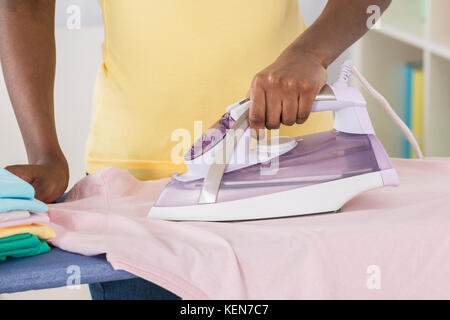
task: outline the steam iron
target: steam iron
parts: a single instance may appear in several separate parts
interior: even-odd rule
[[[348,85],[350,74],[355,72],[360,80],[362,76],[352,67],[351,62],[345,62],[337,82],[323,88],[313,104],[312,112],[334,110],[334,130],[297,137],[277,137],[265,138],[253,145],[248,120],[250,101],[246,99],[230,106],[222,117],[198,139],[184,157],[188,171],[181,175],[174,174],[147,216],[153,219],[195,221],[235,221],[274,218],[331,212],[336,212],[348,201],[357,195],[368,190],[385,186],[397,186],[399,182],[397,175],[385,150],[375,135],[363,97],[357,89]],[[369,87],[363,82],[364,86],[373,92],[373,88]]]

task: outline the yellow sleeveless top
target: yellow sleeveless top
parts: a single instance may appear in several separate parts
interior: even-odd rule
[[[105,28],[105,40],[103,46],[103,64],[99,71],[94,92],[93,110],[86,154],[86,171],[90,173],[112,166],[125,169],[139,179],[155,179],[169,176],[174,173],[183,171],[182,155],[198,136],[224,113],[227,106],[245,97],[254,75],[275,60],[280,54],[305,28],[296,0],[134,0],[100,0]],[[280,135],[297,135],[327,130],[332,127],[332,115],[328,113],[312,114],[309,120],[303,125],[280,129]]]

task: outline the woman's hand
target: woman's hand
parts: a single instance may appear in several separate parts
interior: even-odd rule
[[[378,6],[380,12],[384,12],[392,0],[329,0],[322,13],[316,21],[310,26],[290,45],[274,63],[257,74],[253,80],[249,95],[251,102],[249,118],[250,126],[254,129],[277,129],[281,123],[288,125],[305,122],[309,115],[313,101],[327,81],[326,69],[337,57],[368,31],[368,22],[373,20],[367,8],[374,5]]]
[[[67,187],[69,179],[69,170],[67,162],[63,155],[58,157],[47,159],[36,164],[24,165],[15,165],[6,167],[5,169],[31,184],[35,190],[35,197],[40,200],[46,203],[50,203],[55,201],[61,197]]]
[[[249,94],[251,101],[249,119],[250,127],[257,130],[266,128],[269,129],[278,129],[281,123],[290,126],[296,123],[301,124],[305,122],[309,116],[313,102],[323,86],[326,84],[327,78],[326,68],[320,63],[320,59],[313,54],[297,50],[287,49],[275,62],[260,72],[254,77]]]

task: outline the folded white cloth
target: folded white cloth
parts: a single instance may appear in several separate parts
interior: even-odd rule
[[[22,219],[30,217],[30,213],[27,211],[7,211],[9,212],[4,212],[0,213],[0,222],[5,222],[5,221]]]

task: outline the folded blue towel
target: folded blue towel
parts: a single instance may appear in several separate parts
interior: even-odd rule
[[[42,202],[38,200],[34,199],[27,199],[7,198],[0,198],[0,216],[4,212],[11,211],[15,211],[19,210],[35,212],[47,212],[48,210],[47,206]]]
[[[0,198],[21,198],[30,199],[34,198],[35,192],[34,188],[30,184],[23,180],[6,170],[0,167]]]
[[[3,212],[20,210],[21,211],[44,212],[48,211],[47,205],[38,200],[34,199],[35,191],[33,187],[30,184],[4,169],[0,168],[0,214]]]

